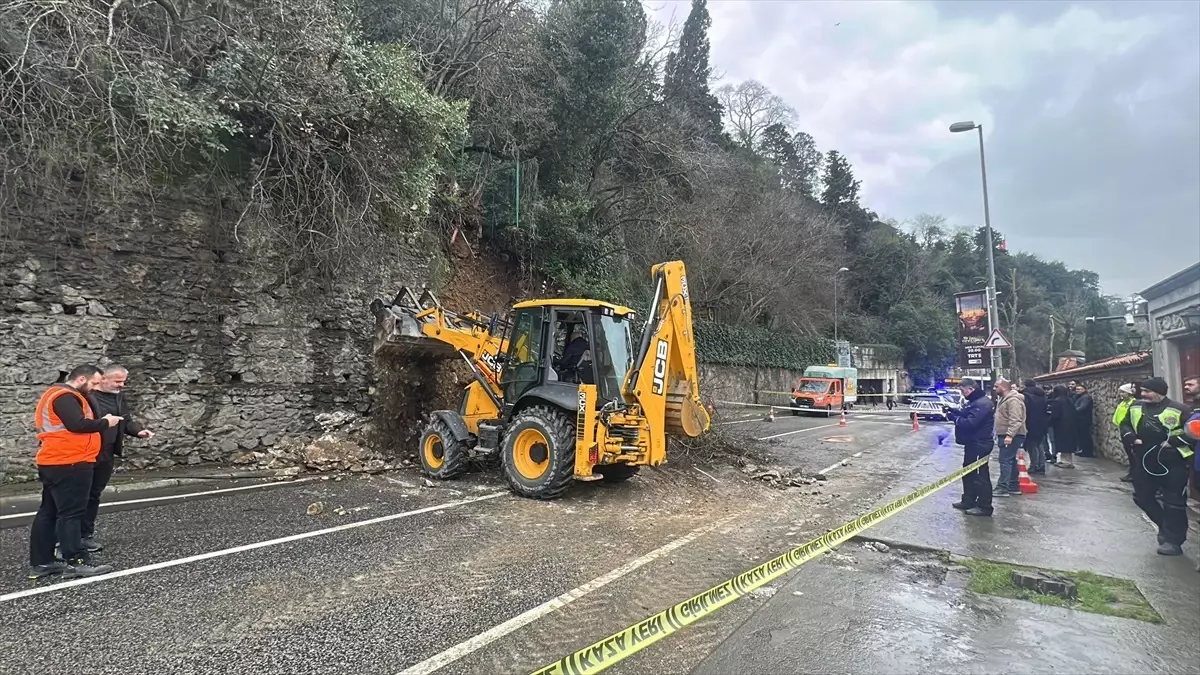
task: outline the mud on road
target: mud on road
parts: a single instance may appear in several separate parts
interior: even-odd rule
[[[886,419],[856,419],[844,430],[822,418],[787,418],[730,425],[743,438],[759,439],[776,467],[812,474],[834,465],[822,483],[789,487],[756,480],[732,462],[703,466],[676,462],[620,485],[578,484],[561,501],[536,502],[507,495],[498,476],[484,473],[427,488],[419,476],[409,473],[334,481],[327,480],[147,505],[136,510],[102,514],[99,534],[108,546],[102,557],[127,575],[17,598],[10,594],[32,588],[24,578],[27,529],[0,529],[0,649],[13,673],[209,673],[213,672],[370,673],[424,672],[526,673],[705,589],[861,513],[935,448],[935,431],[914,432]],[[689,672],[773,592],[768,587],[615,667],[612,672]],[[586,592],[559,606],[545,603],[581,586]],[[56,648],[49,651],[36,635],[56,635]],[[524,625],[507,630],[504,624],[528,612]],[[307,513],[315,501],[326,505],[319,517]],[[362,526],[328,531],[354,522]]]

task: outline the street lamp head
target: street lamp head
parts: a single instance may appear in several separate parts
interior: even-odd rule
[[[849,271],[849,268],[845,267],[841,267],[841,268],[837,270],[837,273],[845,272]]]
[[[949,130],[952,133],[960,133],[975,130],[978,126],[972,121],[962,121],[950,125]]]

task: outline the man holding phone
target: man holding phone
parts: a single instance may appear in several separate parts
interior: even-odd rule
[[[94,366],[87,365],[74,368],[63,383],[53,385],[41,397],[35,410],[35,425],[40,446],[35,460],[43,487],[41,503],[31,527],[30,548],[31,580],[57,574],[73,577],[103,575],[113,569],[107,565],[92,565],[82,543],[82,521],[85,514],[96,460],[101,447],[100,432],[121,423],[121,417],[107,414],[98,420],[86,393],[101,382],[101,372]],[[60,545],[64,560],[56,560],[54,552],[56,540]]]

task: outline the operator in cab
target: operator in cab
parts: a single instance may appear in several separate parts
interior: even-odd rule
[[[589,349],[588,339],[584,336],[581,324],[577,324],[572,327],[569,340],[564,349],[563,355],[559,361],[559,369],[560,374],[568,376],[573,380],[578,380],[578,367],[585,359],[583,358]]]

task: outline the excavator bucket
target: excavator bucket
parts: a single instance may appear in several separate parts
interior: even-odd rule
[[[369,307],[376,320],[376,327],[373,348],[376,355],[415,360],[440,360],[456,357],[456,351],[450,344],[425,336],[421,325],[427,321],[428,317],[418,318],[420,314],[433,307],[441,307],[435,295],[426,289],[419,297],[409,287],[403,287],[390,304],[376,298]]]

